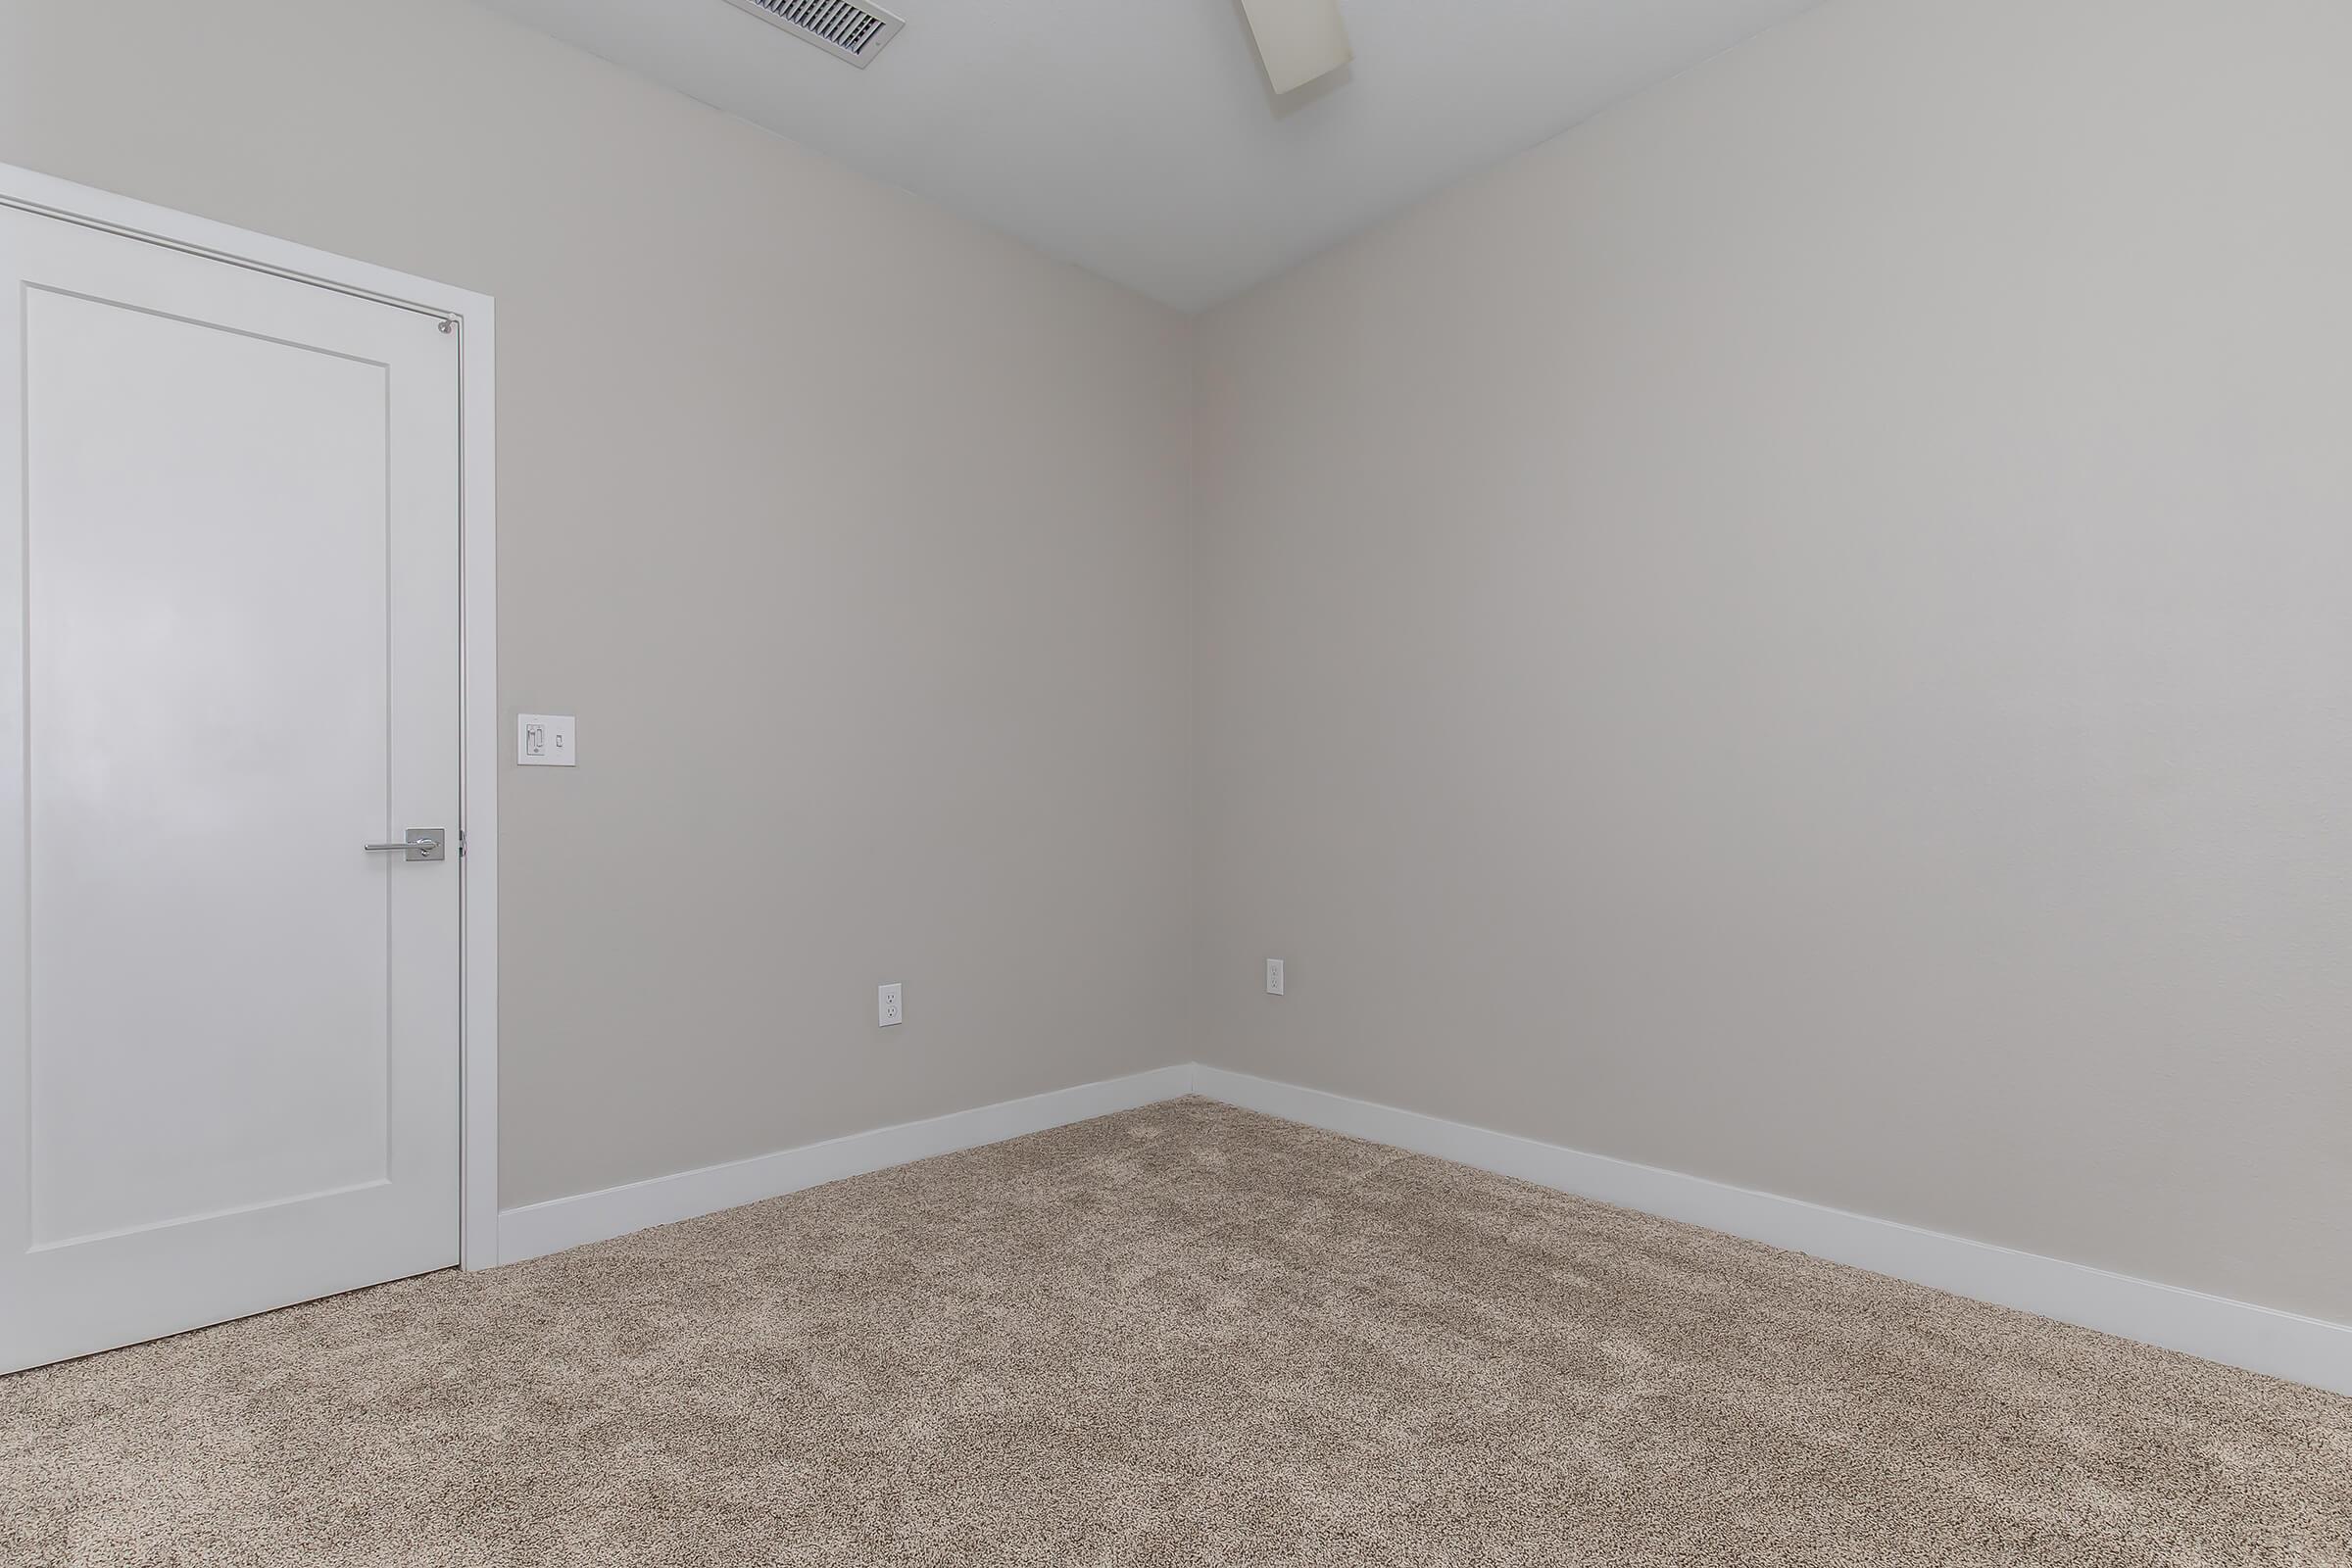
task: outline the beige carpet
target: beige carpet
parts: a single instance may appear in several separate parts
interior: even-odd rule
[[[1370,1564],[2330,1565],[2352,1563],[2352,1402],[1194,1099],[931,1161],[483,1275],[438,1274],[0,1382],[0,1563],[401,1565]]]

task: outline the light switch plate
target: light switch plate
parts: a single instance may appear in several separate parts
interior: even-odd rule
[[[571,766],[576,764],[576,732],[574,716],[524,713],[517,716],[517,764],[527,766]]]

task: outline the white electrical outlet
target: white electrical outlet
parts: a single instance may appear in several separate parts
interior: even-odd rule
[[[880,986],[878,993],[878,1022],[881,1027],[897,1026],[904,1022],[902,988],[900,982]]]
[[[1274,996],[1281,996],[1285,994],[1285,960],[1278,958],[1268,958],[1266,962],[1266,994]]]
[[[517,764],[528,766],[570,766],[576,763],[575,720],[571,715],[517,714]]]

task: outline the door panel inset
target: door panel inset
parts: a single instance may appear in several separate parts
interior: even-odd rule
[[[24,298],[28,516],[31,1209],[34,1246],[359,1186],[387,1176],[389,892],[383,872],[350,849],[389,816],[384,366],[36,288]]]

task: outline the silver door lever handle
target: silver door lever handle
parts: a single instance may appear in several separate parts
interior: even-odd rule
[[[365,844],[362,849],[368,853],[384,853],[401,852],[408,862],[437,861],[445,858],[446,831],[440,828],[410,829],[405,838],[397,842]]]

